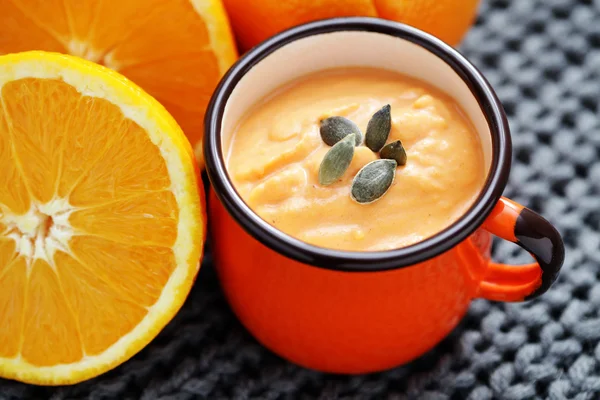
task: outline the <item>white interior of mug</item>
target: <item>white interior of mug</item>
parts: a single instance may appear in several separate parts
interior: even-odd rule
[[[222,140],[226,141],[248,109],[281,86],[305,75],[324,70],[340,67],[368,67],[385,69],[401,73],[428,83],[442,90],[457,101],[471,121],[480,137],[484,155],[486,175],[491,166],[492,154],[492,146],[490,129],[480,105],[465,82],[446,62],[430,51],[407,40],[384,34],[364,31],[340,31],[329,33],[319,34],[294,41],[273,52],[255,66],[239,81],[228,100],[222,122]]]

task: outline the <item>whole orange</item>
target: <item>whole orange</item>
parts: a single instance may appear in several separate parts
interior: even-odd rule
[[[238,0],[224,0],[237,39],[242,50],[246,50],[271,36],[284,30],[303,23],[321,19],[345,16],[363,16],[378,17],[405,23],[423,30],[436,36],[452,45],[458,44],[474,21],[477,11],[479,0],[310,0],[262,0],[258,1]]]

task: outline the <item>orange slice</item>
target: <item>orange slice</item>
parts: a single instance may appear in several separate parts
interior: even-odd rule
[[[98,375],[125,361],[150,342],[182,306],[197,274],[205,235],[203,195],[191,147],[176,122],[159,103],[121,75],[99,65],[71,56],[34,51],[0,57],[0,230],[0,377],[46,385],[72,384]]]
[[[36,50],[70,53],[104,65],[118,71],[136,83],[162,103],[178,122],[200,155],[199,141],[202,136],[203,116],[210,97],[220,78],[237,57],[234,41],[228,20],[220,0],[0,0],[0,54]]]

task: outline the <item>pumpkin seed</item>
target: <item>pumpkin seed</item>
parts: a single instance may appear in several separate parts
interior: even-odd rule
[[[356,146],[360,145],[362,141],[362,135],[358,126],[353,122],[346,118],[338,116],[333,116],[320,121],[320,134],[322,139],[327,145],[332,146],[350,134],[355,134]]]
[[[355,134],[351,133],[341,140],[334,144],[324,157],[320,165],[318,178],[321,185],[327,186],[339,180],[347,170],[353,158],[355,145]]]
[[[390,143],[384,146],[381,150],[380,155],[382,159],[392,159],[396,161],[398,165],[402,166],[406,164],[407,159],[407,155],[405,150],[400,140],[395,141]]]
[[[389,136],[391,128],[391,106],[388,104],[375,113],[370,120],[368,124],[365,136],[365,143],[368,148],[375,152],[380,151],[385,144]]]
[[[356,175],[352,183],[351,190],[351,198],[358,203],[363,204],[371,203],[381,198],[388,190],[394,181],[397,164],[395,160],[379,159],[366,164]]]

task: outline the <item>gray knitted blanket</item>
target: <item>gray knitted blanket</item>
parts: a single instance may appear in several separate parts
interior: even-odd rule
[[[556,225],[563,235],[567,248],[566,264],[555,286],[540,299],[524,304],[502,304],[480,300],[474,301],[466,318],[437,348],[412,363],[384,373],[351,377],[322,374],[289,364],[263,348],[243,329],[225,303],[208,255],[195,287],[182,311],[154,342],[130,361],[101,377],[73,387],[41,388],[0,379],[0,400],[17,399],[228,399],[492,399],[600,399],[600,127],[597,115],[600,92],[600,1],[570,0],[483,0],[478,21],[461,46],[461,51],[481,69],[496,89],[510,118],[514,145],[514,163],[506,195],[541,213]],[[529,258],[515,246],[505,242],[495,245],[494,256],[498,261],[523,262]]]

